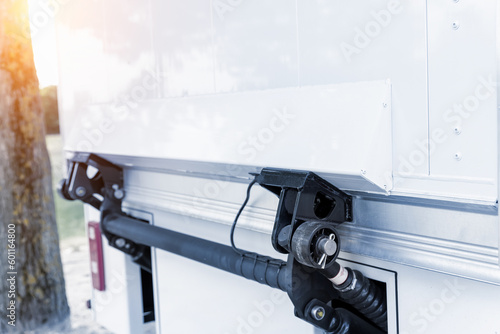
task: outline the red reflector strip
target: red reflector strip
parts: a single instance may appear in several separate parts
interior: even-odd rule
[[[88,222],[88,236],[89,240],[90,262],[90,266],[93,286],[95,290],[104,291],[105,289],[104,270],[102,241],[100,228],[100,224],[97,222]]]

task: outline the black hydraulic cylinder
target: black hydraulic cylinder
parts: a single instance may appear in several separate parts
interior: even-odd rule
[[[104,216],[102,223],[105,231],[131,241],[135,243],[158,248],[190,259],[249,279],[287,292],[289,288],[287,273],[286,262],[254,253],[246,253],[240,254],[229,246],[158,227],[118,214],[113,213]]]

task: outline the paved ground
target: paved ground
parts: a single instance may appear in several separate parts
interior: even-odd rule
[[[70,322],[61,325],[48,331],[51,334],[67,333],[76,334],[111,334],[113,333],[100,326],[93,321],[91,310],[87,309],[86,302],[91,297],[91,280],[89,266],[89,256],[87,240],[84,238],[65,239],[61,244],[61,254],[66,284],[66,289],[68,301],[71,311],[71,317]]]

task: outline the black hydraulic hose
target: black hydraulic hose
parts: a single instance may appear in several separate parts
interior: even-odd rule
[[[342,308],[336,308],[335,311],[335,316],[330,326],[330,330],[326,333],[337,334],[382,334],[387,333],[354,314]]]
[[[379,288],[372,281],[367,278],[360,272],[349,268],[345,268],[348,272],[347,280],[342,284],[334,287],[338,290],[341,298],[354,307],[387,333],[387,312],[385,296]]]
[[[158,227],[115,213],[104,215],[102,222],[105,231],[112,234],[134,242],[135,243],[158,248],[190,259],[246,278],[287,292],[289,291],[289,284],[287,278],[286,262],[254,253],[247,253],[239,254],[229,246]]]

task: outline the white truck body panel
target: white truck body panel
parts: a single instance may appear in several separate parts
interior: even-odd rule
[[[500,292],[498,191],[499,130],[497,113],[498,29],[498,1],[492,0],[475,1],[353,1],[297,0],[293,1],[165,0],[74,0],[61,7],[57,25],[59,46],[61,122],[66,152],[94,152],[125,168],[126,209],[156,225],[228,245],[230,226],[243,199],[249,174],[267,166],[313,171],[354,196],[354,221],[338,226],[342,239],[341,259],[364,270],[367,276],[386,283],[389,305],[389,333],[499,333]],[[152,250],[157,333],[314,333],[314,328],[294,317],[290,301],[273,294],[272,290],[157,249]],[[278,201],[275,196],[257,186],[237,228],[236,241],[239,247],[278,257],[269,240]],[[111,308],[95,315],[99,321],[118,333],[127,333]],[[114,261],[106,252],[105,265],[126,260],[122,253]],[[119,311],[132,320],[137,308]],[[262,304],[272,305],[273,312],[261,309]],[[122,270],[136,270],[130,262]]]

